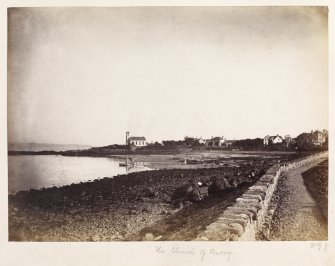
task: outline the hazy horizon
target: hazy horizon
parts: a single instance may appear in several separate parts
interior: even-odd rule
[[[328,9],[324,7],[114,7],[104,8],[55,7],[51,8],[8,8],[8,142],[13,143],[23,143],[68,144],[98,146],[124,143],[126,130],[133,136],[145,136],[148,141],[177,140],[187,135],[197,137],[224,136],[228,139],[261,138],[267,135],[290,135],[294,137],[301,133],[317,129],[328,129]]]

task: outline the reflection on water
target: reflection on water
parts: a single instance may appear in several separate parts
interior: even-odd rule
[[[143,162],[132,162],[128,167],[121,167],[118,165],[126,160],[111,158],[76,157],[69,157],[48,155],[34,156],[9,156],[8,160],[9,190],[11,192],[36,188],[69,185],[73,183],[77,183],[91,181],[98,178],[111,177],[122,174],[126,174],[139,171],[150,170]]]
[[[127,169],[126,170],[126,172],[127,174],[132,172],[136,172],[136,170],[139,171],[139,169],[147,168],[145,163],[143,162],[133,162],[123,168]]]

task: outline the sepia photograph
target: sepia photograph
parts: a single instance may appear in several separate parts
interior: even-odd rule
[[[329,117],[328,6],[116,6],[110,7],[76,6],[38,7],[7,7],[7,131],[8,175],[8,242],[133,242],[154,241],[158,243],[174,241],[328,241]]]

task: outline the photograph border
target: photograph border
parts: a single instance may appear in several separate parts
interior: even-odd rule
[[[335,265],[334,218],[335,186],[333,178],[334,174],[334,156],[335,108],[334,55],[335,47],[335,1],[216,1],[119,1],[79,1],[39,1],[1,1],[0,6],[0,45],[1,49],[0,54],[0,137],[1,152],[0,159],[1,178],[0,189],[0,265],[139,265],[160,265],[164,266],[181,265],[316,265]],[[93,6],[97,7],[118,6],[329,6],[328,26],[329,102],[329,195],[328,241],[275,241],[270,243],[265,241],[237,242],[202,241],[186,242],[175,241],[157,242],[101,242],[97,243],[83,242],[8,242],[8,207],[7,130],[7,48],[7,20],[7,7],[27,7],[29,6],[35,7],[58,6]],[[173,252],[176,248],[184,252]]]

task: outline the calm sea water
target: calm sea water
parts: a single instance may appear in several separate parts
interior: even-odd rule
[[[69,185],[73,183],[78,183],[105,177],[112,177],[117,175],[140,171],[151,170],[142,163],[136,163],[131,167],[120,167],[119,163],[125,161],[112,158],[73,157],[69,157],[49,155],[38,155],[32,156],[27,155],[23,156],[9,156],[8,161],[9,191],[13,192],[35,188]]]

